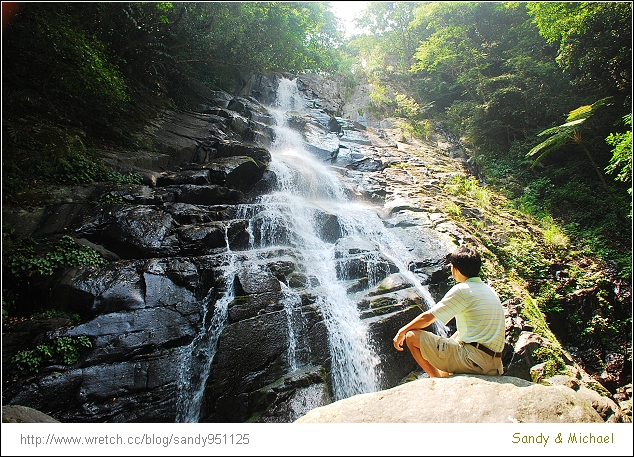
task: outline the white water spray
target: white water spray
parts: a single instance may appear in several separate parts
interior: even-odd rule
[[[325,214],[340,215],[334,210],[338,202],[346,201],[344,190],[336,176],[322,163],[307,152],[300,134],[286,125],[287,112],[303,112],[303,99],[294,80],[282,79],[279,84],[277,105],[271,109],[276,118],[276,140],[271,148],[272,160],[269,168],[277,175],[277,191],[262,197],[261,201],[266,207],[266,214],[255,237],[265,246],[283,240],[295,249],[300,263],[306,274],[316,279],[318,296],[317,305],[327,327],[332,365],[333,394],[336,399],[345,398],[355,394],[376,391],[378,387],[377,367],[380,361],[370,347],[367,329],[359,316],[356,306],[348,296],[344,287],[337,279],[334,245],[323,240],[318,230],[320,217]]]

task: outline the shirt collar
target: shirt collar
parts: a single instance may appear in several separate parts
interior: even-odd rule
[[[477,277],[470,277],[472,278],[468,278],[465,282],[482,282],[481,278]]]

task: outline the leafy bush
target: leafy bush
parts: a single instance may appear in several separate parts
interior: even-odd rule
[[[560,313],[563,311],[562,302],[562,296],[558,292],[556,286],[550,282],[547,282],[542,285],[536,298],[537,305],[539,309],[546,313]]]
[[[570,243],[569,237],[565,234],[563,229],[558,225],[550,215],[547,215],[543,218],[542,223],[546,228],[543,235],[545,245],[553,250],[555,253],[564,254]]]
[[[463,220],[461,206],[451,201],[446,201],[448,202],[444,202],[443,207],[444,212],[454,219],[459,221]]]
[[[526,280],[533,278],[540,278],[544,277],[548,269],[549,264],[536,241],[528,237],[510,237],[508,243],[500,249],[504,254],[502,261],[509,272],[515,273],[520,277]]]
[[[487,187],[481,186],[477,178],[470,176],[455,175],[450,178],[444,186],[444,190],[451,195],[466,195],[478,201],[482,208],[486,208],[490,207],[492,197],[492,193]]]
[[[100,163],[93,161],[88,156],[77,155],[68,159],[60,159],[58,167],[53,176],[53,180],[60,184],[89,184],[102,181],[107,181],[134,184],[140,184],[143,178],[137,173],[123,174],[115,170],[112,170]]]
[[[545,317],[543,313],[539,308],[536,301],[529,296],[525,296],[525,306],[522,308],[521,313],[522,318],[534,328],[535,333],[536,333],[547,339],[555,346],[559,348],[560,344],[555,335],[553,334],[548,325]]]
[[[412,138],[416,138],[422,140],[428,140],[432,134],[433,130],[430,120],[413,120],[409,119],[407,120],[398,122],[398,126],[402,132],[404,141],[408,139],[407,137]]]
[[[87,246],[78,245],[72,237],[65,234],[53,248],[53,249],[41,254],[36,253],[34,240],[24,240],[18,243],[14,250],[3,256],[6,267],[14,276],[30,276],[35,273],[43,275],[52,275],[56,269],[63,267],[84,266],[98,266],[107,262],[96,250]]]
[[[612,133],[606,138],[606,142],[615,148],[611,151],[613,154],[608,165],[605,170],[609,173],[618,173],[614,180],[631,183],[632,171],[632,130],[622,133]],[[632,123],[632,115],[630,113],[623,117],[623,123],[631,129]],[[631,187],[627,190],[631,195],[632,189]]]
[[[78,361],[80,353],[80,348],[91,348],[92,344],[89,338],[84,335],[76,337],[67,336],[65,337],[58,337],[53,340],[50,345],[46,344],[38,345],[33,349],[21,351],[14,356],[11,361],[18,366],[20,370],[27,371],[38,372],[42,362],[49,360],[55,357],[59,357],[62,363],[68,365],[72,365]]]

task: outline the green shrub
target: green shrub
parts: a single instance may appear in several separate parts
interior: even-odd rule
[[[112,170],[100,163],[94,161],[87,156],[83,155],[76,155],[70,158],[59,160],[59,164],[52,177],[55,182],[61,184],[88,184],[107,181],[131,184],[139,184],[143,181],[141,175],[137,173],[133,173],[123,174],[115,170]]]
[[[562,296],[558,292],[556,286],[549,282],[545,282],[540,289],[539,294],[536,298],[537,305],[539,309],[546,313],[559,313],[563,311],[562,302]]]
[[[77,337],[68,336],[55,338],[50,345],[46,344],[39,345],[32,349],[19,352],[12,358],[11,362],[17,365],[20,370],[25,371],[38,372],[42,362],[51,359],[55,357],[59,357],[62,363],[68,365],[72,365],[78,361],[80,353],[80,348],[91,348],[92,344],[89,338],[85,334]]]
[[[59,268],[63,267],[86,266],[98,266],[106,263],[106,260],[95,250],[87,246],[78,245],[72,237],[68,235],[64,235],[52,249],[44,253],[36,253],[34,240],[23,240],[17,243],[17,246],[10,252],[3,256],[3,260],[7,269],[16,277],[27,276],[37,273],[44,275],[51,275]]]
[[[520,277],[524,279],[545,277],[544,276],[548,269],[549,263],[544,257],[537,242],[531,238],[527,237],[510,237],[508,243],[500,249],[504,254],[503,262],[507,270],[515,273]]]
[[[529,296],[525,296],[525,306],[522,308],[521,313],[522,318],[534,328],[535,333],[549,340],[556,347],[560,348],[560,344],[555,335],[553,334],[548,325],[545,317],[535,301]]]

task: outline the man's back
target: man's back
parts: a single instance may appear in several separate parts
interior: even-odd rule
[[[477,277],[473,277],[452,287],[439,303],[430,310],[435,317],[445,323],[455,316],[458,333],[457,339],[466,342],[479,342],[496,352],[502,351],[504,347],[505,325],[504,312],[499,299],[494,290]]]

